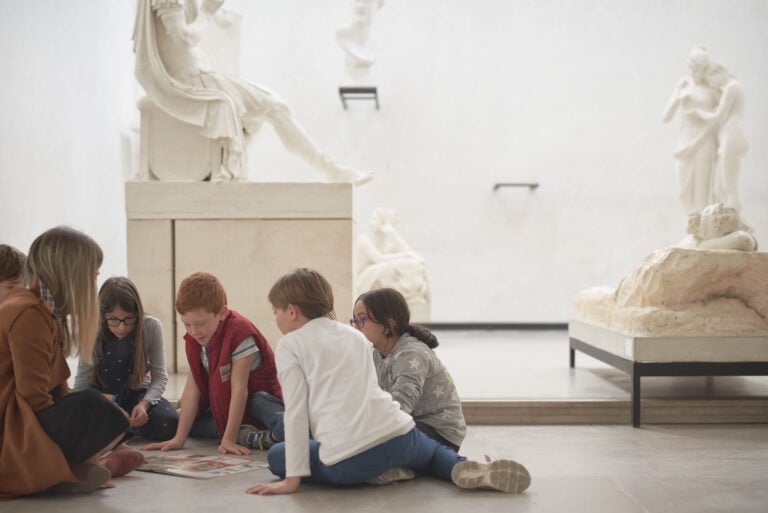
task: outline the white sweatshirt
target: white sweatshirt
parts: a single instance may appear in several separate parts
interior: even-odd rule
[[[312,436],[319,444],[319,458],[325,465],[332,465],[410,431],[415,425],[411,417],[402,411],[391,395],[380,388],[372,358],[372,345],[358,330],[327,318],[317,318],[281,338],[275,353],[276,364],[285,404],[286,477],[310,476],[308,439]]]

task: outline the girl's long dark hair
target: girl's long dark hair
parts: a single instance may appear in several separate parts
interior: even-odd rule
[[[356,299],[365,305],[369,316],[374,321],[384,325],[386,335],[396,334],[398,337],[406,333],[414,337],[432,349],[440,345],[435,335],[426,327],[410,324],[410,311],[404,296],[398,291],[391,288],[382,288],[363,293]]]
[[[94,362],[99,362],[103,344],[111,334],[105,319],[106,314],[118,306],[125,311],[136,315],[137,321],[133,328],[134,346],[134,359],[132,372],[129,381],[129,386],[133,389],[139,388],[144,380],[147,364],[147,347],[143,336],[144,312],[140,297],[137,289],[131,280],[125,277],[111,277],[105,281],[99,291],[99,296],[101,319],[101,327],[94,351]],[[98,371],[94,373],[96,381],[100,379]]]

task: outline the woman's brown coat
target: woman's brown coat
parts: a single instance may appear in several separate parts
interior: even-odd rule
[[[60,396],[68,393],[67,377],[71,374],[62,349],[63,330],[44,301],[33,292],[22,288],[16,288],[0,306],[0,499],[29,494],[44,490],[63,481],[78,482],[59,448],[47,435],[34,414],[53,404],[53,390]]]

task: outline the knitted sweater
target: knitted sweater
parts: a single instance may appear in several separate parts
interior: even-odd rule
[[[456,387],[449,373],[432,349],[412,336],[404,334],[398,340],[388,356],[384,357],[374,349],[374,360],[380,386],[391,394],[405,412],[411,414],[416,422],[428,425],[435,429],[439,435],[457,446],[461,445],[466,434],[466,425]]]

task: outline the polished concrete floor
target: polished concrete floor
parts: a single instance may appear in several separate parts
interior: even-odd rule
[[[358,513],[384,511],[439,513],[458,511],[489,512],[574,512],[647,513],[768,512],[768,424],[649,424],[636,429],[626,425],[471,425],[461,453],[476,460],[486,455],[516,459],[528,467],[533,477],[530,490],[518,495],[463,490],[428,477],[387,486],[362,485],[351,489],[303,485],[295,495],[271,497],[250,496],[243,492],[249,485],[274,479],[266,469],[207,480],[200,480],[137,472],[115,480],[116,489],[104,489],[85,496],[38,496],[0,503],[0,512],[137,512],[182,511],[186,513],[220,511],[320,512]],[[564,332],[441,332],[439,354],[452,373],[463,398],[470,400],[628,400],[628,380],[618,372],[586,356],[578,355],[576,369],[568,369],[567,337]],[[653,398],[684,396],[694,398],[768,397],[767,378],[653,378],[644,387],[644,395]],[[184,450],[210,454],[215,453],[215,443],[190,440]],[[174,375],[168,397],[178,394],[184,377]],[[265,453],[256,452],[250,458],[264,462]]]

